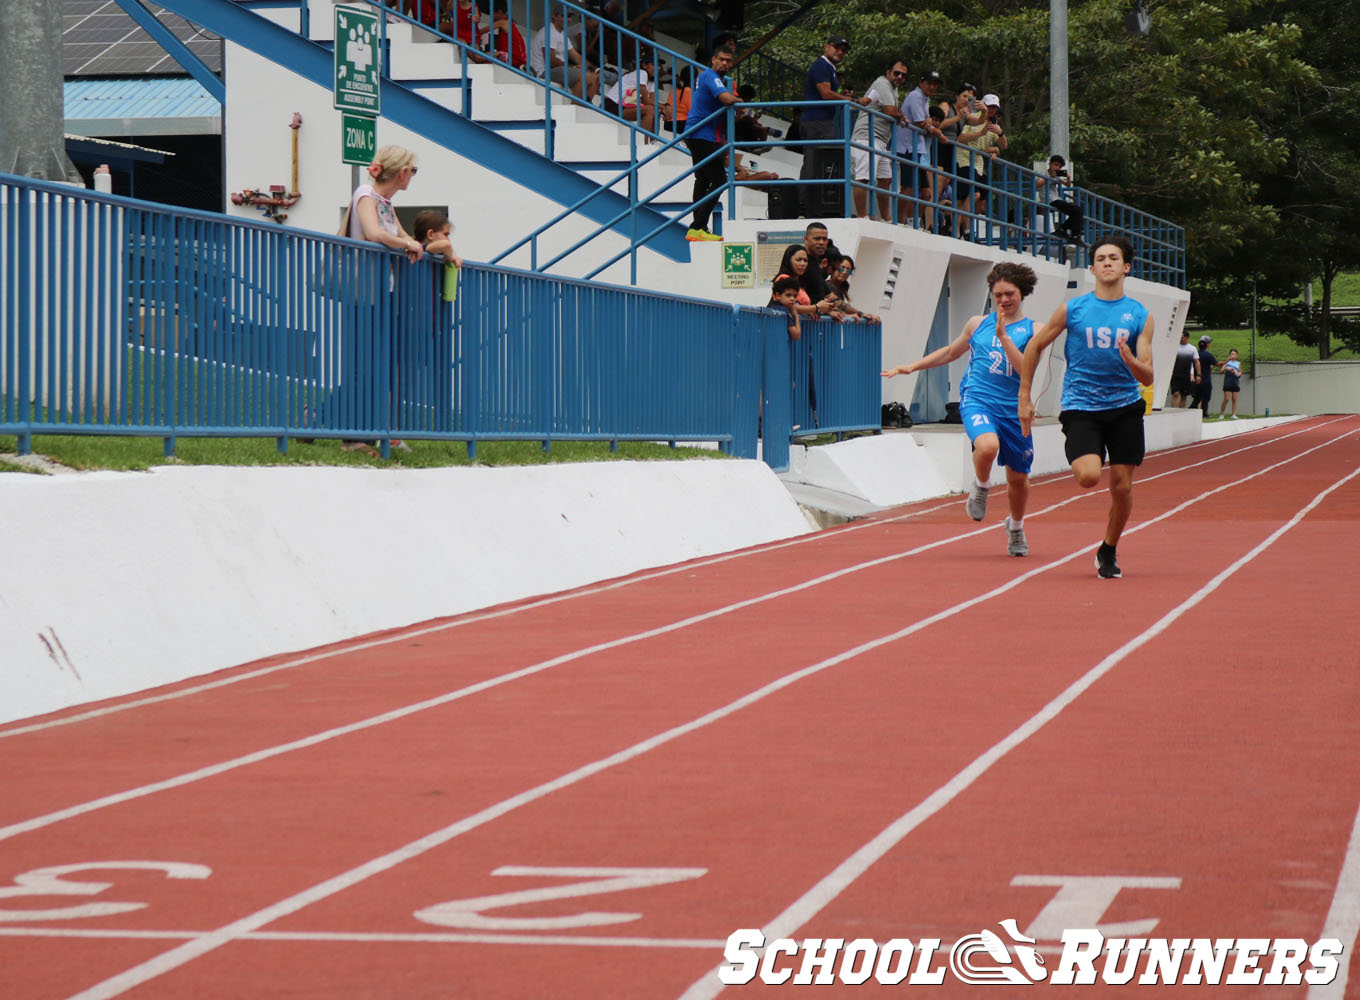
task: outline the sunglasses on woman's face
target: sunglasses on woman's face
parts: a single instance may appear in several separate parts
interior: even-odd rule
[[[846,266],[842,266],[837,269],[839,273],[849,275],[853,274],[853,268]]]

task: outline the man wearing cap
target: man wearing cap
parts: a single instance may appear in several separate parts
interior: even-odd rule
[[[850,42],[842,36],[831,36],[824,47],[824,51],[808,70],[802,99],[806,102],[822,102],[818,105],[801,108],[799,135],[804,140],[830,139],[838,138],[837,114],[845,102],[862,105],[869,103],[867,98],[856,99],[852,94],[840,92],[841,82],[837,68],[848,52]],[[800,177],[805,180],[814,176],[814,150],[818,147],[802,147],[804,158]]]
[[[1202,418],[1207,419],[1209,412],[1209,403],[1212,392],[1212,374],[1213,366],[1217,365],[1217,358],[1207,349],[1213,338],[1206,333],[1200,337],[1198,344],[1198,354],[1200,378],[1197,384],[1193,405],[1199,407],[1202,412]]]
[[[1171,380],[1171,389],[1172,393],[1171,404],[1173,408],[1186,408],[1195,396],[1195,389],[1200,377],[1199,359],[1197,349],[1189,343],[1190,333],[1183,331],[1180,338],[1180,342],[1173,365]]]
[[[937,191],[943,187],[943,180],[931,169],[934,165],[934,150],[937,142],[945,137],[930,115],[930,102],[941,86],[942,78],[936,70],[927,70],[921,76],[916,87],[906,96],[901,108],[904,122],[909,125],[898,133],[898,153],[916,165],[905,169],[912,176],[903,178],[903,189],[910,180],[913,197],[927,203],[934,201]],[[926,230],[933,229],[934,209],[924,206],[921,210]],[[918,206],[909,202],[904,209],[914,218]],[[903,213],[899,213],[899,222],[904,218]]]

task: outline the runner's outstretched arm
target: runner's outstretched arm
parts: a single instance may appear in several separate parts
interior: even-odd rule
[[[1018,413],[1022,434],[1029,435],[1035,411],[1031,396],[1031,387],[1042,353],[1066,329],[1067,317],[1067,307],[1065,303],[1053,313],[1048,323],[1038,328],[1027,345],[1024,353],[1018,397]]]

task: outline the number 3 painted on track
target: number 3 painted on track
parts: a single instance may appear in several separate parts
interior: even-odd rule
[[[97,882],[65,881],[62,876],[76,872],[94,870],[157,870],[174,879],[205,879],[212,873],[209,867],[192,863],[151,861],[99,861],[46,867],[32,870],[14,877],[15,886],[0,888],[0,899],[36,896],[94,896],[111,887],[112,882]],[[0,910],[0,921],[62,920],[108,916],[145,908],[148,904],[141,902],[92,902],[78,905],[41,909]]]
[[[639,919],[640,913],[589,912],[559,917],[486,917],[482,911],[539,902],[621,891],[695,879],[705,874],[707,870],[702,868],[535,867],[528,866],[501,866],[490,873],[495,876],[532,876],[582,879],[568,884],[444,902],[416,911],[413,916],[424,922],[441,926],[485,930],[520,931],[565,929],[623,923]]]

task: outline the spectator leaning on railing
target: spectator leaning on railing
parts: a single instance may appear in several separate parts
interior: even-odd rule
[[[851,92],[841,92],[841,82],[837,68],[849,51],[849,41],[842,36],[831,36],[825,45],[823,54],[814,61],[806,74],[803,98],[804,102],[821,102],[816,105],[802,108],[799,133],[802,140],[834,139],[838,137],[837,129],[838,113],[846,104],[867,104],[867,98],[856,99]],[[813,176],[815,147],[803,147],[804,162],[800,177],[806,180]]]
[[[367,171],[372,183],[361,184],[354,192],[342,226],[342,233],[352,239],[371,241],[405,253],[411,262],[419,261],[424,253],[423,245],[404,230],[392,206],[392,200],[397,193],[406,189],[419,170],[414,155],[403,147],[390,145],[379,148]],[[332,416],[332,423],[340,424],[353,415],[343,411],[345,403],[356,399],[357,366],[343,373],[331,403],[336,412]],[[378,455],[371,442],[347,439],[342,442],[342,448]],[[390,446],[405,450],[408,446],[394,438]],[[350,367],[343,361],[341,367]]]
[[[930,205],[941,184],[937,183],[932,169],[934,148],[937,141],[945,138],[929,115],[930,102],[941,86],[942,78],[936,70],[927,70],[921,76],[917,85],[904,99],[901,110],[905,127],[898,132],[898,153],[910,162],[903,169],[912,176],[903,178],[902,188],[906,188],[908,178],[911,184],[912,197],[927,203],[921,210],[925,228],[932,229],[934,220],[933,209]],[[904,207],[914,220],[918,205],[909,201]],[[900,211],[899,221],[906,221]]]
[[[872,154],[872,170],[877,186],[883,190],[877,197],[879,219],[891,219],[889,190],[892,176],[892,157],[890,141],[894,119],[900,122],[902,97],[900,88],[906,84],[909,68],[904,60],[895,60],[888,66],[883,75],[873,81],[865,95],[865,107],[886,117],[881,117],[865,112],[858,113],[852,131],[851,165],[854,181],[864,184],[870,183]],[[868,190],[856,186],[852,193],[857,216],[869,217]],[[872,146],[873,154],[868,150],[864,146]]]

